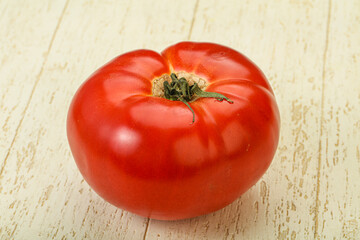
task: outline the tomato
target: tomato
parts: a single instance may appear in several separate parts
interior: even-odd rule
[[[272,90],[264,75],[255,64],[238,52],[230,48],[212,43],[181,42],[165,49],[161,54],[150,50],[137,50],[118,56],[95,72],[76,92],[69,109],[67,121],[67,135],[72,154],[81,173],[89,185],[103,198],[115,206],[145,217],[166,220],[189,218],[213,212],[231,203],[258,181],[268,168],[273,158],[278,144],[280,121],[278,107]],[[153,95],[156,87],[162,91],[167,88],[177,87],[169,80],[172,72],[179,79],[181,75],[196,79],[199,86],[205,87],[205,91],[221,94],[214,98],[197,98],[193,96],[187,96],[189,101],[180,101],[180,90],[168,89],[177,99],[169,100],[163,97]],[[183,89],[191,92],[193,88],[190,84]],[[164,85],[154,85],[157,81],[162,81]]]

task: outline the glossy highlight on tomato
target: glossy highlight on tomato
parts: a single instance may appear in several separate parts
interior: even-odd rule
[[[277,104],[272,90],[264,75],[255,64],[240,53],[230,48],[212,43],[181,42],[167,48],[161,53],[149,50],[137,50],[120,55],[99,69],[83,83],[75,95],[69,109],[67,121],[67,135],[72,154],[81,173],[89,185],[105,200],[118,207],[145,217],[164,220],[184,219],[209,213],[221,209],[235,200],[258,181],[268,168],[276,151],[279,136],[280,120]],[[154,80],[164,75],[179,72],[190,73],[208,81],[206,91],[219,93],[231,99],[232,103],[211,98],[200,98],[189,103],[194,112],[195,120],[191,125],[193,115],[187,106],[180,101],[171,101],[161,97],[153,96],[152,92]]]

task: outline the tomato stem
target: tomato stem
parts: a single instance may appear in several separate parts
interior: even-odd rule
[[[190,86],[189,85],[185,78],[177,78],[176,74],[172,73],[171,76],[172,82],[164,81],[164,94],[166,99],[174,101],[180,101],[184,103],[191,111],[193,115],[192,125],[195,121],[195,114],[193,110],[188,102],[194,101],[198,98],[214,98],[220,101],[226,100],[230,103],[234,102],[228,98],[220,93],[212,92],[208,92],[201,90],[197,83]]]

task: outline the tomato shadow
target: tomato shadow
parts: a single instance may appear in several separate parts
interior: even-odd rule
[[[261,196],[256,186],[255,186],[231,204],[224,208],[215,212],[205,215],[189,219],[173,221],[150,220],[149,225],[149,234],[157,234],[157,236],[168,237],[180,237],[189,236],[190,238],[194,237],[196,239],[230,239],[245,236],[258,235],[261,230],[261,226],[265,224],[267,212],[267,204]]]

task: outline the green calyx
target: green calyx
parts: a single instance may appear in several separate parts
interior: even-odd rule
[[[206,92],[200,89],[197,82],[190,86],[189,85],[185,78],[177,78],[176,74],[172,73],[171,76],[172,82],[164,81],[164,94],[166,99],[174,101],[180,101],[184,103],[191,111],[193,115],[192,125],[195,121],[195,114],[189,103],[199,98],[214,98],[220,101],[226,100],[230,103],[234,102],[228,98],[220,93],[212,92]]]

